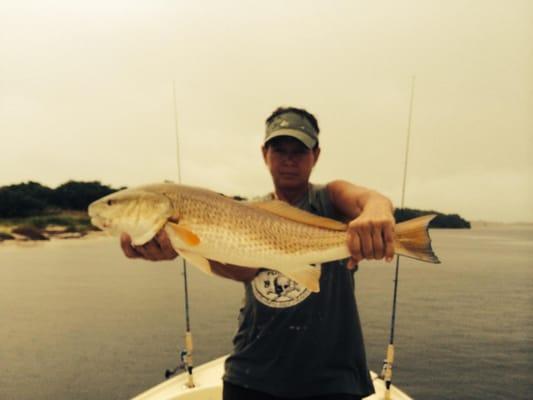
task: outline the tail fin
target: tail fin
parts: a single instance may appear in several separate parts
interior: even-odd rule
[[[437,215],[431,214],[416,218],[397,224],[395,228],[395,234],[396,236],[394,245],[396,254],[401,255],[422,261],[433,263],[440,263],[440,261],[433,251],[431,245],[431,239],[428,232],[428,228],[429,222]]]

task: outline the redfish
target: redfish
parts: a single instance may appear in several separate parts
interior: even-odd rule
[[[278,200],[255,202],[241,202],[205,189],[170,183],[162,183],[121,190],[100,199],[89,205],[89,214],[94,225],[115,235],[125,232],[131,237],[133,245],[142,245],[152,239],[160,229],[164,229],[168,235],[173,247],[179,255],[205,272],[210,273],[209,259],[222,263],[254,268],[266,268],[278,271],[313,292],[318,292],[321,269],[315,265],[350,257],[346,241],[347,224],[334,220],[314,215]],[[432,249],[427,227],[434,215],[428,215],[397,224],[395,228],[394,250],[396,254],[432,263],[440,263]]]

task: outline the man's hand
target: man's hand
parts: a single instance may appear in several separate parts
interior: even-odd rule
[[[348,263],[347,267],[353,270],[362,259],[381,259],[385,257],[386,261],[390,262],[394,255],[394,218],[388,207],[384,210],[366,208],[361,215],[350,222],[348,226],[347,237],[347,244],[351,254],[351,258]]]
[[[132,246],[131,239],[127,234],[123,233],[120,239],[121,243],[121,247],[127,258],[141,258],[153,261],[168,260],[175,259],[178,255],[173,248],[166,232],[162,229],[152,240],[141,246]],[[222,264],[212,260],[208,260],[210,264],[212,272],[218,276],[244,282],[253,280],[259,269],[231,265],[229,264]]]
[[[394,227],[395,223],[392,203],[388,198],[372,190],[357,186],[345,181],[338,180],[329,183],[327,187],[330,199],[337,210],[352,221],[348,224],[347,239],[347,245],[351,254],[347,267],[353,270],[361,259],[380,259],[384,257],[390,262],[394,255]]]
[[[178,255],[172,246],[167,234],[164,230],[160,230],[152,240],[141,246],[133,246],[131,243],[131,239],[129,235],[125,233],[121,234],[120,241],[121,247],[127,258],[141,258],[152,261],[169,260],[175,259]]]

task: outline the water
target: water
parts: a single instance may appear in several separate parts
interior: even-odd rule
[[[116,240],[106,238],[45,243],[23,248],[10,244],[0,244],[0,399],[123,399],[128,398],[162,381],[165,369],[174,367],[177,362],[177,344],[183,344],[184,321],[183,278],[176,262],[131,261],[122,255]],[[444,264],[432,265],[402,259],[400,274],[394,382],[416,399],[530,399],[533,385],[529,372],[533,366],[533,315],[533,226],[478,227],[470,231],[433,230],[434,248]],[[242,284],[205,275],[189,267],[192,323],[197,364],[229,352],[242,296]],[[357,296],[365,335],[369,366],[379,372],[388,339],[393,273],[393,265],[373,262],[362,264],[357,275]]]

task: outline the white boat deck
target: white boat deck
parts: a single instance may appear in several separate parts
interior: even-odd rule
[[[170,400],[174,399],[185,400],[222,400],[222,379],[225,356],[199,366],[194,369],[194,374],[195,388],[187,388],[186,383],[188,378],[186,373],[182,373],[160,384],[137,396],[132,400]],[[375,373],[371,372],[375,390],[376,393],[364,399],[367,400],[380,400],[384,399],[385,391],[385,385],[383,380],[379,379]],[[392,385],[391,390],[391,399],[396,400],[411,400],[413,399]]]

